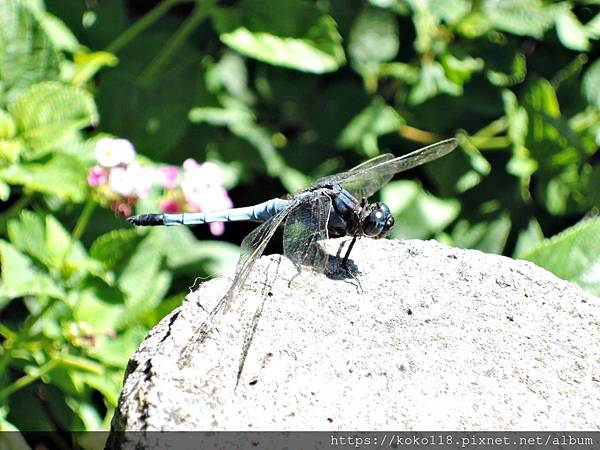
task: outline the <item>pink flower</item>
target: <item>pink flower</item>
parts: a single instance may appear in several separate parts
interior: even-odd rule
[[[89,169],[88,177],[87,180],[89,185],[93,187],[96,186],[101,185],[106,183],[108,179],[106,170],[102,167],[97,165]]]
[[[128,165],[134,161],[136,153],[132,143],[125,139],[103,138],[96,143],[95,154],[97,160],[99,164],[107,168],[114,167],[120,164]]]
[[[110,170],[109,177],[109,187],[111,191],[126,197],[146,198],[152,185],[152,179],[150,170],[136,163],[133,163],[126,167],[114,167]]]
[[[214,222],[209,224],[210,231],[213,236],[219,236],[223,234],[224,233],[224,229],[225,227],[223,222]]]
[[[176,188],[176,181],[179,175],[179,168],[174,166],[163,166],[158,168],[157,173],[157,181],[160,186],[170,190]]]
[[[230,208],[234,205],[228,196],[227,192],[222,185],[220,169],[215,163],[207,162],[199,164],[191,158],[184,162],[184,173],[181,188],[189,209],[193,211],[211,211]],[[224,224],[220,222],[210,224],[210,230],[213,235],[221,235],[224,230]]]
[[[160,202],[160,210],[166,213],[175,213],[180,211],[180,209],[179,205],[176,200],[171,199],[167,199]]]
[[[123,167],[114,167],[110,170],[109,177],[109,187],[112,192],[117,193],[123,196],[129,196],[133,193],[134,187],[132,178],[128,172],[127,168]]]
[[[214,210],[232,208],[232,203],[227,194],[227,191],[222,187],[221,182],[220,169],[216,164],[208,162],[203,164],[198,164],[193,159],[189,159],[184,162],[184,174],[181,186],[185,198],[192,210]]]
[[[138,198],[142,199],[147,197],[152,186],[153,182],[153,170],[149,168],[141,166],[140,164],[135,162],[128,165],[127,168],[128,173],[132,180],[134,193]]]

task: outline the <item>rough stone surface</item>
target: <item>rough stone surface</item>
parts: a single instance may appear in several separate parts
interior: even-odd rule
[[[357,281],[335,270],[327,276],[304,271],[298,277],[290,261],[278,256],[262,257],[244,291],[228,312],[215,316],[207,338],[199,342],[197,332],[213,305],[225,294],[229,280],[213,279],[188,296],[184,304],[154,328],[132,358],[112,430],[445,430],[534,430],[545,429],[600,430],[600,300],[531,263],[474,251],[449,248],[433,241],[378,241],[363,239],[358,242],[352,255]],[[327,243],[333,255],[340,240]],[[236,387],[236,381],[241,360],[245,363]],[[330,262],[334,268],[340,259],[332,257]]]

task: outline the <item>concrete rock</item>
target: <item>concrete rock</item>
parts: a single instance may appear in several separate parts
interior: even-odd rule
[[[112,430],[430,430],[520,430],[543,429],[600,430],[600,300],[529,262],[474,251],[446,247],[433,241],[362,240],[358,242],[352,254],[357,280],[334,270],[327,276],[304,271],[299,276],[290,261],[280,256],[261,257],[242,294],[228,312],[217,314],[205,339],[199,341],[198,329],[230,285],[227,279],[213,279],[188,296],[183,305],[157,325],[132,357]],[[340,240],[327,242],[330,253],[334,255]],[[339,258],[331,257],[332,267],[339,263]]]

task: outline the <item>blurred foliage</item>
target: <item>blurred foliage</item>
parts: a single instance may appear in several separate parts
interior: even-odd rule
[[[108,211],[96,207],[86,181],[97,140],[106,135],[128,138],[150,160],[179,165],[187,157],[218,162],[226,174],[226,184],[236,204],[249,204],[299,189],[317,177],[339,171],[387,150],[399,154],[450,136],[458,137],[461,150],[410,173],[412,180],[393,181],[380,193],[396,216],[395,238],[436,238],[447,244],[528,259],[600,296],[597,206],[600,202],[600,60],[600,5],[597,1],[487,0],[323,0],[157,1],[3,0],[0,9],[0,197],[4,203],[0,219],[1,288],[0,429],[37,430],[106,430],[114,409],[127,359],[150,328],[179,303],[196,276],[220,273],[235,261],[237,247],[225,241],[198,241],[189,229],[131,230]],[[226,240],[238,244],[243,236],[229,225]],[[151,201],[138,204],[139,212],[157,207]]]

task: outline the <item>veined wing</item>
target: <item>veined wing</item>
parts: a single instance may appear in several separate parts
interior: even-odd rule
[[[256,261],[259,259],[276,230],[281,224],[298,202],[291,201],[288,206],[272,217],[260,225],[243,239],[241,246],[240,254],[232,284],[226,295],[217,305],[214,310],[215,313],[222,305],[225,312],[229,309],[234,299],[240,292]]]
[[[357,198],[370,197],[389,181],[396,174],[442,157],[454,150],[458,142],[452,138],[421,148],[410,153],[399,157],[394,157],[390,154],[380,155],[359,165],[348,171],[318,180],[316,185],[329,184],[339,184]]]
[[[328,254],[317,246],[317,241],[328,239],[328,233],[327,229],[331,208],[331,200],[329,196],[315,193],[314,197],[300,202],[289,214],[285,222],[284,235],[284,254],[298,266],[303,265],[312,266],[317,272],[324,272],[327,266]]]

